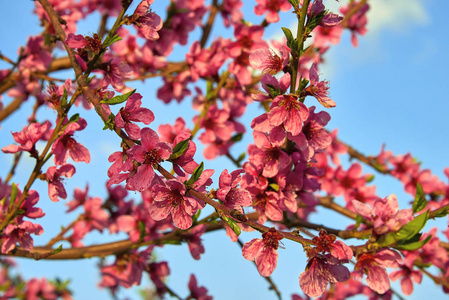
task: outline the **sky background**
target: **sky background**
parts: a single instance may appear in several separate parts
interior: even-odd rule
[[[383,143],[396,154],[411,152],[423,165],[444,180],[443,168],[449,166],[448,114],[449,106],[447,91],[449,63],[447,57],[449,34],[446,20],[449,2],[433,0],[376,0],[371,2],[368,33],[359,39],[359,48],[352,47],[349,33],[344,34],[340,45],[333,47],[326,55],[326,64],[320,68],[320,78],[329,80],[331,97],[338,105],[329,111],[332,117],[328,129],[339,128],[339,138],[366,154],[378,154]],[[184,298],[188,293],[187,285],[190,274],[195,273],[199,284],[206,286],[215,299],[275,299],[275,295],[253,265],[242,257],[240,247],[228,239],[223,232],[203,236],[206,252],[200,261],[192,260],[186,245],[168,246],[156,250],[158,260],[169,260],[171,271],[167,284]],[[75,187],[83,187],[90,181],[90,196],[105,196],[106,171],[109,166],[107,159],[110,153],[119,149],[119,139],[110,132],[102,130],[103,124],[94,112],[75,109],[89,123],[88,130],[77,134],[77,140],[91,150],[91,164],[76,164],[77,172],[66,186],[70,200]],[[25,278],[40,277],[71,279],[75,299],[98,299],[107,297],[107,291],[98,289],[99,271],[96,267],[98,259],[53,262],[18,259],[20,272]],[[25,44],[27,36],[41,31],[37,17],[31,14],[34,5],[33,1],[8,1],[0,12],[0,52],[11,58],[17,58],[17,48]],[[300,245],[285,240],[285,250],[279,250],[278,267],[271,276],[287,300],[292,293],[302,293],[298,284],[299,274],[304,270],[306,258]],[[156,81],[133,85],[143,96],[143,103],[155,113],[156,121],[149,126],[155,130],[159,124],[172,123],[181,113],[192,129],[190,103],[163,105],[155,96]],[[34,239],[36,245],[44,244],[75,216],[65,216],[65,201],[54,203],[47,198],[47,185],[38,181],[33,187],[42,195],[39,204],[47,214],[40,222],[46,233]],[[393,179],[376,174],[366,166],[365,171],[376,175],[377,194],[383,197],[393,193],[398,195],[401,208],[406,208],[411,197],[405,194],[401,185]],[[422,299],[426,297],[442,298],[441,289],[425,278],[421,286],[415,286],[415,292],[410,299]],[[347,219],[328,213],[313,215],[311,221],[328,224],[332,227],[343,228],[349,224]],[[267,28],[265,36],[269,38],[280,37],[280,27],[297,27],[291,13],[282,13],[281,23]],[[0,129],[0,148],[13,143],[10,132],[22,129],[8,119]],[[230,170],[234,167],[224,158],[205,162],[207,168],[215,169],[218,176],[224,166]],[[24,182],[35,163],[27,158],[13,181]],[[79,25],[78,33],[86,34],[96,31],[96,15]],[[12,156],[0,154],[0,178],[9,171]],[[257,25],[262,17],[250,16],[256,1],[245,1],[246,18]],[[167,1],[156,1],[151,8],[163,17]],[[13,115],[14,120],[25,120],[31,110],[28,106]],[[99,233],[86,237],[86,244],[105,242]],[[260,112],[255,103],[244,121],[248,124]],[[229,37],[233,32],[214,26],[212,37],[223,35]],[[185,50],[177,46],[171,60],[183,60]],[[347,1],[326,0],[324,5],[331,10]],[[261,235],[243,232],[241,239],[245,242]],[[118,295],[139,299],[136,293],[128,291]],[[54,118],[54,113],[47,109],[42,117]],[[429,226],[446,226],[444,222],[429,222]],[[127,237],[121,234],[108,240],[119,240]],[[233,153],[237,157],[244,148],[236,148]],[[140,288],[149,286],[148,280],[144,280]],[[320,105],[312,99],[306,105]],[[6,104],[11,100],[6,96],[2,101]],[[393,286],[400,293],[400,288],[396,282]],[[138,199],[137,195],[130,193],[131,198]],[[5,68],[5,64],[0,62],[0,69]],[[192,41],[198,36],[198,32],[192,36]],[[249,134],[244,141],[251,142]]]

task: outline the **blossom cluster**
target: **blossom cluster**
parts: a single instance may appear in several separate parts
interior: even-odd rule
[[[242,244],[242,257],[255,263],[260,276],[269,277],[276,270],[280,249],[291,246],[287,240],[299,243],[304,251],[305,271],[298,270],[298,286],[309,297],[344,298],[360,294],[391,295],[390,280],[400,279],[403,294],[412,294],[414,283],[421,283],[425,266],[434,265],[441,272],[432,279],[442,283],[444,292],[448,291],[449,254],[436,229],[421,232],[429,219],[448,215],[449,185],[422,168],[410,154],[396,155],[384,149],[375,157],[365,157],[337,139],[337,132],[325,129],[331,119],[330,110],[338,105],[329,95],[330,86],[319,71],[329,47],[339,43],[343,30],[350,30],[352,46],[358,47],[358,36],[366,33],[368,4],[364,1],[352,1],[336,14],[326,10],[322,0],[257,0],[253,12],[264,19],[258,26],[243,20],[242,0],[226,0],[208,5],[203,0],[171,1],[164,20],[153,8],[153,0],[143,0],[128,11],[132,1],[79,1],[35,0],[35,12],[44,26],[44,33],[31,37],[20,52],[20,60],[10,69],[0,70],[0,89],[23,102],[32,97],[37,100],[32,114],[21,131],[12,132],[13,144],[1,147],[4,154],[28,155],[36,162],[27,184],[11,183],[15,168],[0,181],[0,253],[42,259],[61,258],[114,257],[100,261],[100,287],[108,289],[115,295],[120,289],[140,285],[145,274],[153,283],[152,296],[176,295],[168,286],[169,262],[158,259],[158,251],[168,244],[186,244],[192,258],[199,261],[206,250],[201,238],[207,232],[223,228],[232,242],[239,241],[240,232],[258,230],[261,236]],[[76,174],[77,163],[91,164],[91,150],[80,142],[88,124],[80,114],[93,108],[108,129],[120,137],[121,143],[108,157],[106,197],[92,195],[88,187],[75,189],[65,212],[78,215],[43,247],[35,247],[32,235],[41,235],[45,229],[34,221],[46,215],[38,206],[43,193],[30,188],[38,179],[45,183],[49,200],[56,202],[67,199],[66,182]],[[4,260],[0,271],[2,286],[1,297],[36,299],[72,298],[66,284],[34,278],[24,283],[7,272],[13,263]],[[148,80],[153,77],[162,77],[155,93],[162,103],[191,101],[195,114],[191,120],[179,117],[171,123],[154,126],[158,114],[145,106],[150,98],[132,88],[132,80]],[[372,175],[363,173],[362,162],[397,179],[415,199],[410,209],[400,209],[397,196],[378,197]],[[347,229],[319,228],[314,235],[304,228],[318,229],[309,219],[319,206],[330,208],[355,220]],[[285,39],[267,42],[264,30],[280,21],[280,13],[291,11],[298,17],[298,36],[294,38],[289,28],[283,28]],[[78,22],[96,12],[102,14],[105,22],[99,32],[87,35],[78,34]],[[85,237],[94,232],[127,236],[126,240],[91,246]],[[207,41],[218,11],[225,28],[230,28],[232,36]],[[200,287],[194,274],[188,280],[189,299],[212,299],[205,287]],[[208,159],[230,158],[236,168],[207,169]],[[55,80],[49,74],[62,69],[74,69],[76,80]],[[253,138],[244,155],[236,158],[231,154],[244,136]],[[244,116],[257,104],[265,110],[245,125]],[[183,61],[170,61],[179,46],[188,46]],[[44,107],[54,112],[55,120],[41,120],[39,113]],[[346,154],[360,160],[346,168],[339,157]],[[66,49],[67,58],[57,58],[54,48]],[[52,247],[59,242],[69,244],[71,252]],[[202,37],[193,43],[190,36],[202,27]],[[366,241],[352,245],[342,240],[350,237]],[[206,207],[213,207],[213,212],[206,217],[200,215]],[[118,18],[111,28],[106,20],[110,17]],[[5,108],[0,97],[0,112],[14,110]],[[344,205],[333,201],[342,196]],[[80,115],[70,110],[77,105]],[[449,179],[449,168],[444,171]]]

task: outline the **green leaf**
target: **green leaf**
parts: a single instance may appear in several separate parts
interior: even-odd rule
[[[366,182],[368,183],[372,182],[375,178],[375,176],[374,175],[370,175],[366,178]]]
[[[245,159],[246,155],[246,153],[244,152],[237,158],[237,162],[239,162],[239,163]]]
[[[190,139],[189,138],[180,142],[173,148],[173,152],[170,157],[169,159],[172,160],[174,160],[178,158],[183,154],[184,154],[188,147],[188,143]]]
[[[449,209],[449,207],[441,207],[441,208],[433,212],[432,215],[435,218],[444,217],[448,215]]]
[[[63,249],[62,245],[63,244],[59,245],[59,247],[52,251],[50,255],[53,255],[58,253],[62,251]]]
[[[108,121],[104,122],[105,126],[103,127],[103,131],[104,130],[108,129],[112,131],[113,129],[114,131],[115,121],[115,115],[111,113],[109,116],[109,117]]]
[[[136,89],[133,90],[125,94],[119,95],[107,100],[101,100],[100,103],[105,103],[109,105],[114,105],[122,103],[126,101],[131,95],[135,93]]]
[[[231,219],[226,215],[223,213],[224,214],[219,214],[221,218],[225,221],[226,221],[229,226],[234,232],[237,236],[239,236],[241,232],[241,230],[240,228],[235,221]]]
[[[294,7],[298,6],[299,5],[299,1],[297,0],[288,0],[289,3]]]
[[[63,95],[61,99],[61,107],[64,108],[67,106],[67,102],[68,96],[67,90],[65,88],[64,86],[64,88]]]
[[[359,227],[363,220],[363,216],[362,218],[361,216],[357,214],[356,217],[355,222],[356,220],[355,227],[357,229]]]
[[[78,113],[73,115],[72,115],[66,125],[71,123],[76,122],[79,120],[79,115]]]
[[[192,218],[192,224],[195,224],[199,217],[201,213],[201,209],[199,209]]]
[[[111,38],[108,36],[103,43],[103,45],[105,48],[108,47],[114,43],[118,41],[122,40],[122,38],[116,34]]]
[[[190,186],[198,180],[202,173],[203,172],[204,164],[202,161],[200,164],[195,170],[190,178],[186,183],[186,185]]]
[[[277,96],[282,94],[282,92],[277,89],[273,85],[267,84],[266,83],[266,87],[270,96],[270,97],[274,99]]]
[[[144,237],[145,239],[146,232],[145,225],[142,221],[138,221],[139,233],[139,241],[143,241]]]
[[[313,29],[320,25],[320,24],[324,17],[325,13],[324,9],[323,11],[316,15],[311,18],[307,25],[307,28],[309,33],[313,31]]]
[[[427,200],[425,198],[422,186],[418,183],[416,187],[416,189],[415,198],[413,203],[412,208],[413,213],[419,212],[425,208],[427,204]]]
[[[13,182],[11,188],[10,201],[9,206],[9,210],[11,210],[13,206],[18,195],[18,189],[16,184],[14,183]]]
[[[294,38],[292,33],[290,29],[285,27],[281,27],[287,39],[287,46],[292,50],[292,54],[296,47],[296,43],[297,45],[295,38]]]
[[[238,134],[237,134],[232,137],[231,136],[231,141],[234,142],[238,142],[242,140],[243,136],[243,135],[244,134],[240,133]]]
[[[397,240],[407,240],[414,236],[414,235],[419,233],[425,225],[429,217],[429,211],[426,211],[426,212],[413,219],[413,220],[403,226],[399,231],[395,233]]]
[[[271,183],[270,185],[269,183],[269,187],[271,187],[274,191],[278,192],[279,190],[279,185],[275,183]]]
[[[402,250],[406,250],[410,251],[419,249],[420,248],[426,244],[428,242],[429,242],[432,237],[433,236],[429,236],[425,239],[412,242],[404,242],[395,246],[396,249]]]

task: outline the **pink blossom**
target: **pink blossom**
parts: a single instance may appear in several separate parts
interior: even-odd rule
[[[100,282],[100,286],[107,287],[116,287],[121,286],[128,288],[134,285],[139,285],[142,278],[142,273],[147,267],[149,257],[154,246],[151,246],[140,252],[136,250],[132,250],[124,255],[117,256],[115,263],[111,265],[103,267],[101,270],[102,276],[102,281]]]
[[[197,283],[196,277],[192,274],[190,277],[188,285],[190,292],[188,299],[207,300],[211,300],[214,298],[211,296],[207,295],[208,291],[205,287],[199,287]]]
[[[36,278],[31,278],[26,284],[25,292],[26,298],[26,299],[31,300],[48,299],[50,300],[59,298],[58,297],[54,286],[48,282],[45,278],[38,279]]]
[[[253,197],[253,208],[259,213],[258,222],[263,225],[267,220],[267,218],[274,221],[281,221],[283,217],[283,212],[281,208],[282,204],[279,198],[279,194],[273,191],[265,191],[260,193]]]
[[[139,93],[135,93],[127,99],[125,108],[121,108],[119,112],[115,115],[115,123],[117,127],[121,128],[125,128],[125,130],[128,134],[130,138],[135,139],[140,139],[140,130],[139,126],[131,122],[142,122],[146,125],[148,125],[154,121],[154,115],[152,111],[147,108],[141,107],[141,101],[142,97]]]
[[[258,270],[260,274],[265,277],[271,275],[277,265],[278,254],[276,250],[278,249],[279,245],[279,241],[283,238],[282,234],[278,233],[275,228],[271,228],[262,235],[262,239],[254,239],[244,244],[242,248],[242,254],[244,258],[251,261],[255,261]]]
[[[163,27],[163,22],[161,18],[155,13],[150,11],[149,7],[155,0],[143,0],[139,4],[134,13],[129,19],[131,23],[137,26],[138,32],[142,35],[147,39],[153,41],[159,39],[159,35],[157,32]]]
[[[129,65],[122,61],[117,58],[115,58],[101,65],[100,69],[104,71],[105,73],[102,83],[103,86],[107,86],[111,84],[115,91],[121,92],[125,87],[124,83],[125,79],[130,78],[132,74],[132,70]]]
[[[89,150],[80,143],[77,142],[73,137],[75,131],[80,131],[85,129],[88,123],[82,118],[81,118],[75,122],[72,122],[66,125],[63,132],[57,140],[53,143],[51,151],[54,155],[55,164],[60,165],[64,164],[69,156],[73,161],[78,162],[83,161],[89,164],[90,160],[90,155]]]
[[[389,276],[392,281],[396,281],[397,279],[401,278],[401,289],[404,294],[408,296],[412,294],[413,290],[413,286],[412,279],[416,284],[421,284],[422,278],[422,274],[421,272],[417,270],[413,270],[413,265],[411,264],[405,264],[400,266],[400,270],[398,270],[391,272]]]
[[[348,269],[340,263],[341,261],[329,255],[322,255],[317,253],[312,249],[308,254],[308,263],[304,272],[302,272],[299,278],[299,285],[306,295],[313,297],[317,297],[322,295],[326,289],[329,283],[343,282],[350,278],[350,273]]]
[[[31,251],[33,247],[33,240],[30,235],[31,234],[41,235],[43,233],[43,229],[41,225],[33,223],[29,221],[24,221],[17,225],[9,224],[4,230],[3,235],[0,237],[3,241],[1,249],[1,252],[5,254],[14,249],[17,243],[25,250]]]
[[[279,82],[275,77],[268,74],[264,74],[261,79],[262,88],[266,91],[267,95],[262,93],[254,94],[250,96],[256,101],[263,101],[270,100],[274,98],[278,95],[285,93],[290,85],[290,74],[286,73],[281,77]]]
[[[149,207],[150,215],[156,222],[165,219],[170,215],[176,227],[183,229],[187,229],[191,227],[192,223],[192,216],[198,211],[198,202],[191,197],[185,195],[186,189],[184,184],[175,179],[166,180],[166,186],[156,185],[153,188],[154,195],[153,196],[154,200]]]
[[[245,172],[242,169],[233,171],[231,174],[228,174],[228,170],[226,168],[221,174],[219,180],[219,188],[216,193],[218,199],[223,202],[224,205],[232,209],[237,209],[242,212],[242,206],[251,206],[252,202],[251,194],[244,189],[238,187],[241,181],[241,177],[240,174]]]
[[[328,97],[328,91],[329,87],[327,81],[319,81],[318,70],[315,62],[311,67],[309,72],[310,84],[305,90],[307,95],[311,95],[315,97],[320,103],[322,105],[326,108],[336,107],[336,103]]]
[[[385,267],[398,267],[402,259],[401,255],[397,252],[393,250],[387,249],[383,249],[376,253],[363,253],[357,257],[357,262],[354,268],[353,277],[356,279],[361,278],[365,274],[367,275],[366,282],[369,287],[376,292],[380,294],[384,294],[386,292],[390,289],[390,283],[388,275],[386,271]]]
[[[281,56],[278,56],[272,49],[268,48],[260,49],[256,50],[250,54],[249,59],[249,63],[252,67],[260,70],[264,73],[271,74],[269,75],[274,75],[281,71],[289,62],[290,56],[289,54],[291,50],[284,46],[281,50]]]
[[[388,197],[374,201],[373,208],[370,207],[356,200],[351,201],[355,210],[360,216],[373,223],[375,233],[380,235],[389,232],[396,232],[404,225],[412,220],[413,220],[413,212],[409,209],[399,210],[398,203],[396,195],[393,194]]]
[[[367,31],[366,24],[367,26],[367,18],[366,14],[370,7],[368,3],[365,3],[362,7],[355,12],[348,20],[346,27],[351,30],[351,41],[353,46],[356,47],[358,46],[358,40],[356,34],[364,35]],[[345,15],[350,11],[352,7],[359,5],[360,1],[353,1],[346,6],[340,8],[340,12]]]
[[[55,202],[59,202],[59,198],[66,199],[67,195],[66,191],[62,182],[62,177],[71,178],[76,171],[74,166],[70,164],[64,164],[58,167],[55,166],[49,167],[46,174],[48,183],[48,193],[51,200]]]
[[[42,124],[38,123],[38,122],[30,124],[29,126],[25,127],[19,132],[12,132],[13,137],[16,142],[20,144],[20,146],[15,145],[11,145],[3,147],[2,150],[5,153],[16,153],[20,151],[25,151],[29,152],[34,155],[36,154],[35,143],[45,136],[48,130],[51,125],[49,121],[47,121]]]
[[[135,190],[142,191],[148,188],[155,175],[153,168],[157,166],[160,162],[169,158],[172,152],[172,146],[165,142],[160,142],[156,132],[149,128],[143,128],[141,131],[141,145],[136,145],[128,151],[128,155],[134,160],[140,163],[141,165],[137,167],[137,171],[128,178],[126,186],[128,190]]]
[[[285,131],[290,132],[293,136],[298,135],[301,131],[304,121],[308,118],[309,112],[306,106],[302,102],[298,101],[297,97],[292,95],[278,95],[273,101],[270,107],[270,111],[268,114],[268,118],[270,125],[275,126],[283,125]]]
[[[252,145],[247,149],[250,155],[249,160],[255,165],[263,170],[262,175],[266,177],[273,177],[277,175],[279,171],[283,169],[292,162],[288,154],[278,147],[273,146],[269,136],[266,134],[254,130],[253,135],[256,146]]]
[[[290,3],[286,0],[256,0],[257,4],[254,8],[254,13],[259,16],[263,14],[268,11],[268,12],[265,17],[266,21],[269,23],[275,23],[279,21],[280,19],[278,12],[281,11],[288,11],[293,8],[292,7]]]
[[[87,42],[83,35],[80,34],[76,35],[72,33],[69,33],[67,36],[65,43],[71,48],[75,49],[76,48],[84,48],[87,44]]]
[[[183,234],[183,238],[187,241],[190,253],[195,260],[199,260],[202,253],[203,255],[205,251],[205,249],[202,243],[201,236],[206,230],[207,229],[207,225],[205,224],[201,224],[194,227],[185,234]]]

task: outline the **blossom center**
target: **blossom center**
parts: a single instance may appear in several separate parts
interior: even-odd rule
[[[144,155],[144,164],[155,165],[156,165],[162,161],[162,159],[159,154],[159,151],[156,149],[152,149],[154,150],[147,151]]]

